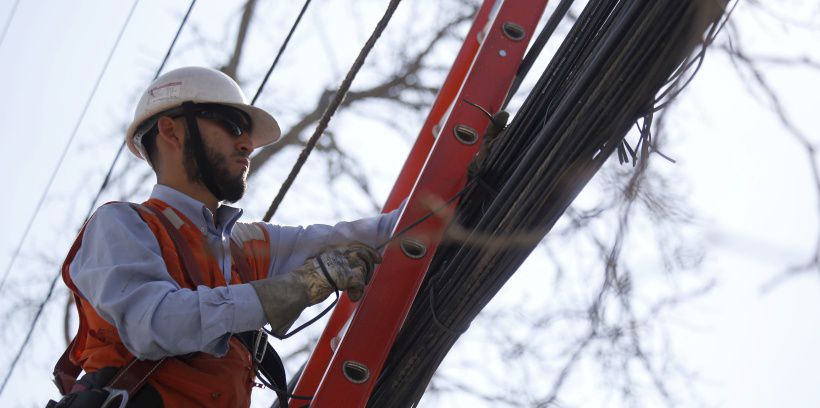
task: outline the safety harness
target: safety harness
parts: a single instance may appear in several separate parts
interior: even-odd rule
[[[158,360],[139,360],[135,358],[128,364],[121,368],[102,386],[98,384],[91,385],[77,378],[82,371],[81,367],[71,361],[70,354],[76,340],[76,337],[69,345],[54,367],[54,381],[63,398],[59,402],[49,401],[46,408],[81,407],[125,407],[131,397],[135,395],[143,388],[151,374],[161,367],[166,358]],[[280,401],[287,401],[287,385],[284,367],[280,357],[267,340],[267,334],[261,330],[233,334],[248,350],[252,356],[257,378],[266,386],[275,391]],[[197,286],[204,283],[200,270],[195,260],[194,255],[187,242],[179,231],[163,213],[151,206],[129,203],[134,210],[145,220],[144,214],[148,212],[157,217],[171,238],[187,277]],[[251,268],[242,250],[234,241],[230,239],[230,248],[233,261],[242,282],[247,283],[254,279]],[[81,244],[85,226],[69,251],[69,257],[75,256]],[[82,317],[82,312],[78,293],[74,291],[75,305]]]

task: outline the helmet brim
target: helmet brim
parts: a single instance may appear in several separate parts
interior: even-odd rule
[[[273,143],[279,139],[281,135],[281,130],[276,120],[269,113],[264,110],[251,105],[230,103],[221,103],[221,104],[239,109],[245,112],[250,116],[252,127],[250,134],[254,149],[263,147]]]
[[[263,147],[273,143],[279,139],[281,135],[281,130],[276,120],[269,113],[264,110],[251,105],[236,103],[214,102],[226,106],[230,106],[243,111],[249,115],[252,125],[250,135],[254,150]],[[126,142],[129,149],[133,154],[142,159],[147,160],[140,151],[143,150],[134,145],[134,135],[137,131],[141,122],[134,121],[127,130]]]

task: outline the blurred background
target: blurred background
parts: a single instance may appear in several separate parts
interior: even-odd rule
[[[820,138],[820,4],[805,0],[739,0],[731,20],[708,51],[703,65],[688,88],[655,119],[655,143],[673,162],[654,154],[642,173],[612,157],[537,249],[456,344],[432,382],[420,406],[695,407],[820,407],[820,224],[820,172],[815,148]],[[0,398],[0,406],[36,407],[59,395],[51,382],[52,367],[76,329],[76,313],[62,282],[49,294],[50,284],[89,209],[111,200],[143,201],[156,181],[148,166],[124,152],[115,164],[110,182],[100,187],[117,153],[141,91],[152,80],[191,2],[148,0],[107,1],[5,0],[0,1],[0,168],[4,232],[0,236],[0,346],[0,373],[9,380]],[[378,213],[481,2],[466,0],[410,0],[403,2],[354,83],[351,92],[272,221],[286,225],[328,224]],[[247,221],[261,218],[333,94],[386,7],[385,0],[316,0],[311,4],[257,103],[280,120],[283,140],[254,156],[248,194],[239,203]],[[304,3],[266,0],[197,1],[164,70],[196,64],[221,69],[238,81],[252,98]],[[578,0],[564,20],[508,109],[513,116],[586,2]],[[291,375],[305,360],[323,325],[319,323],[299,336],[275,343]],[[617,286],[605,287],[604,271],[613,245],[620,245]],[[270,406],[274,393],[256,389],[252,406]],[[20,346],[42,304],[43,311],[24,350]],[[597,318],[589,312],[599,293],[604,293]],[[626,194],[626,188],[637,181],[637,194]],[[541,24],[558,4],[553,0]]]

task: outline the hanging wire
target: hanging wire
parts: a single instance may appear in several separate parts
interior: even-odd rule
[[[367,56],[386,27],[401,0],[391,0],[383,16],[357,57],[330,103],[323,114],[313,134],[300,154],[290,173],[271,204],[262,221],[269,222],[310,154],[327,127],[333,115],[341,104],[358,72],[363,65]]]
[[[537,59],[546,43],[550,39],[560,23],[564,18],[575,0],[561,0],[539,35],[533,42],[530,48],[521,63],[502,106],[501,110],[505,109],[525,78]]]
[[[14,369],[26,346],[30,341],[33,332],[45,306],[52,295],[60,276],[59,272],[52,280],[45,299],[40,304],[23,343],[16,354],[0,388],[1,395],[11,376]],[[291,29],[288,35],[280,48],[273,62],[255,95],[252,104],[255,102],[261,93],[265,84],[281,57],[302,17],[311,1],[307,0],[306,1]],[[90,217],[103,191],[107,186],[116,165],[125,147],[124,141],[120,146],[108,170],[106,175],[90,205],[87,213],[84,222]],[[183,28],[187,21],[197,0],[192,0],[169,47],[161,64],[154,75],[154,80],[160,75],[166,64],[177,41]],[[10,265],[4,276],[3,283],[28,233],[30,224],[25,233]],[[139,0],[135,0],[134,7],[135,8]],[[129,20],[135,9],[132,8]],[[119,42],[122,32],[116,41]],[[35,211],[35,215],[39,210],[39,206]],[[75,132],[72,136],[72,140],[76,132],[76,127]],[[2,282],[0,282],[0,288],[2,288]]]
[[[15,17],[16,13],[20,0],[16,0],[11,9],[8,17],[2,31],[2,34],[0,34],[0,48],[4,42],[6,35],[14,17]]]
[[[0,289],[1,291],[10,272],[13,267],[30,232],[33,224],[44,203],[46,198],[74,140],[89,108],[95,96],[114,54],[137,5],[140,0],[135,0],[107,58],[96,80],[91,93],[87,99],[79,117],[76,122],[69,138],[63,149],[56,165],[35,207],[34,211],[25,228],[24,232],[0,281]]]
[[[701,68],[704,61],[706,52],[724,28],[733,14],[740,0],[735,0],[731,7],[725,8],[722,21],[717,21],[708,31],[699,51],[692,59],[683,63],[672,77],[667,81],[667,88],[657,96],[654,103],[653,111],[657,112],[667,107],[689,85]],[[689,72],[688,78],[684,80],[682,79],[687,72]]]
[[[126,145],[125,141],[123,139],[112,161],[102,182],[89,206],[84,219],[83,224],[90,218],[102,193],[108,185],[114,169],[119,160]],[[180,24],[164,57],[153,78],[154,80],[159,77],[163,70],[187,21],[196,2],[196,0],[192,0]]]
[[[0,290],[21,250],[23,244],[29,233],[34,220],[41,207],[56,176],[65,158],[71,144],[74,139],[102,79],[139,2],[139,0],[135,0],[120,30],[112,48],[97,79],[89,98],[87,100],[80,116],[76,123],[71,135],[62,152],[61,156],[35,209],[34,214],[29,222],[17,248],[0,284]],[[37,322],[42,314],[47,301],[51,296],[55,287],[56,282],[60,274],[58,273],[52,281],[46,297],[40,304],[26,336],[23,342],[17,352],[8,370],[0,387],[0,394],[1,396],[26,346],[30,343],[31,337]]]
[[[400,333],[396,337],[367,402],[368,406],[412,406],[418,402],[429,384],[429,380],[456,339],[508,280],[615,150],[615,143],[625,136],[637,113],[643,114],[674,69],[695,47],[691,35],[702,36],[707,20],[697,20],[702,6],[709,3],[672,0],[590,0],[502,137],[494,143],[476,170],[477,187],[464,195],[444,236],[448,238],[445,245],[439,245],[427,269],[426,278],[416,293]],[[646,136],[644,143],[650,142],[652,118],[647,114],[641,128]],[[719,17],[710,13],[703,16],[713,23]],[[516,242],[519,237],[535,238]],[[635,147],[648,150],[648,144]]]
[[[26,345],[30,340],[32,334],[46,304],[52,295],[60,275],[59,272],[52,280],[45,299],[39,304],[38,311],[30,325],[25,341],[18,351],[0,388],[1,394],[12,373]],[[170,57],[171,53],[174,48],[182,30],[186,23],[197,0],[192,0],[164,57],[154,76],[154,80],[160,75]],[[124,141],[120,146],[111,164],[105,177],[94,198],[86,215],[85,220],[89,218],[102,192],[105,188],[111,176],[117,162],[124,148],[125,144]],[[139,0],[136,0],[135,7]],[[130,21],[131,14],[128,16]],[[135,10],[132,8],[131,13]]]
[[[255,105],[255,104],[271,74],[278,63],[294,32],[301,20],[309,5],[312,0],[306,0],[302,8],[280,48],[273,62],[256,92],[252,100],[251,105]]]

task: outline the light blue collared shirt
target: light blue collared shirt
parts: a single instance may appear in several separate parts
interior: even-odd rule
[[[105,320],[116,327],[125,346],[139,359],[156,359],[199,351],[221,356],[227,352],[230,334],[259,329],[266,321],[262,307],[254,290],[248,283],[212,288],[200,286],[196,291],[180,287],[168,274],[157,240],[148,226],[128,203],[113,203],[99,208],[87,224],[80,248],[70,265],[71,278],[81,294]],[[351,222],[342,222],[332,226],[318,224],[305,227],[292,227],[264,224],[271,243],[271,268],[268,275],[272,276],[286,273],[301,265],[325,247],[358,241],[374,247],[388,238],[398,218],[398,210],[390,213]],[[243,210],[225,205],[220,206],[214,215],[200,202],[172,188],[157,184],[150,197],[165,202],[183,214],[202,231],[226,278],[230,282],[231,260],[229,241]]]

